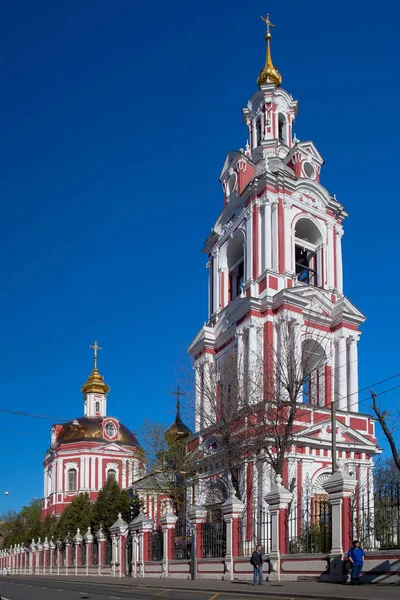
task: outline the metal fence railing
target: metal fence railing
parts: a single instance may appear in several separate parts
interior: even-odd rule
[[[310,491],[306,489],[299,501],[292,501],[288,509],[288,514],[286,522],[286,537],[288,552],[292,554],[303,553],[329,553],[332,545],[331,518],[331,514],[330,505],[326,494],[318,494],[312,495]]]
[[[151,533],[149,537],[148,554],[148,561],[161,561],[163,558],[163,533],[160,527]]]
[[[201,530],[202,528],[202,537],[201,535],[202,542],[201,546],[202,558],[221,558],[225,557],[226,551],[226,523],[222,520],[219,521],[202,523]]]
[[[258,545],[262,545],[262,552],[267,555],[271,550],[271,541],[272,537],[271,526],[271,517],[269,511],[266,507],[261,507],[249,515],[247,511],[243,514],[242,518],[238,520],[238,546],[237,550],[239,556],[250,556]]]
[[[174,532],[173,539],[174,559],[185,559],[187,560],[191,558],[192,548],[192,534],[190,526],[188,521],[184,518],[179,518],[176,524]]]

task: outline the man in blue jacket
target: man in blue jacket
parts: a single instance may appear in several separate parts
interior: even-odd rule
[[[351,584],[353,585],[360,584],[360,578],[365,554],[364,550],[360,546],[360,542],[357,540],[353,540],[352,546],[348,552],[348,558],[351,563]]]

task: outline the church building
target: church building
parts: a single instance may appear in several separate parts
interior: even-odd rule
[[[271,23],[268,15],[264,20],[266,24],[266,62],[257,80],[258,88],[242,111],[248,139],[244,147],[227,155],[220,176],[223,200],[220,214],[205,242],[208,273],[208,319],[188,348],[194,362],[196,383],[195,416],[195,437],[203,453],[197,469],[198,483],[196,502],[206,506],[225,499],[232,493],[232,480],[221,469],[221,416],[223,395],[236,385],[230,396],[237,406],[237,429],[249,428],[249,407],[287,401],[288,387],[283,380],[290,377],[289,368],[303,373],[296,400],[298,406],[281,474],[285,485],[291,488],[300,507],[305,487],[313,495],[324,494],[323,483],[332,474],[332,446],[331,407],[335,402],[337,425],[335,435],[338,460],[345,461],[347,469],[362,483],[363,493],[372,494],[373,456],[378,453],[374,419],[363,411],[358,398],[358,348],[364,316],[346,296],[343,283],[342,241],[347,213],[342,203],[322,185],[323,158],[312,141],[301,141],[296,136],[294,126],[298,113],[298,102],[282,86],[282,77],[271,58]],[[264,497],[274,483],[276,474],[263,447],[247,452],[238,468],[238,480],[248,509],[262,507]],[[235,374],[225,372],[231,356],[235,358]]]
[[[51,445],[44,458],[44,496],[42,506],[42,519],[54,515],[58,518],[78,493],[87,493],[92,501],[96,500],[98,493],[108,479],[112,478],[117,481],[121,489],[126,489],[144,473],[144,453],[135,435],[115,417],[107,415],[107,400],[110,389],[99,372],[97,365],[99,347],[96,341],[93,346],[94,352],[94,367],[87,380],[82,387],[84,415],[62,424],[54,424],[51,429]]]

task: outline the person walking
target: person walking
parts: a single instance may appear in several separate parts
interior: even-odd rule
[[[348,552],[348,558],[351,564],[351,585],[360,585],[360,578],[364,560],[365,553],[363,549],[362,549],[358,540],[354,540],[351,547]]]
[[[264,584],[263,583],[263,576],[262,567],[263,563],[262,552],[262,548],[259,544],[253,553],[250,561],[253,567],[253,584],[257,586],[257,579],[260,585]]]

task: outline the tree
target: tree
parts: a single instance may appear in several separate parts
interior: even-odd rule
[[[93,507],[88,494],[84,493],[85,494],[78,494],[67,507],[62,514],[57,524],[55,533],[58,538],[63,539],[69,535],[72,539],[75,535],[79,527],[82,535],[86,533],[88,527],[92,526],[92,515]]]
[[[391,451],[394,464],[400,472],[400,453],[396,445],[393,432],[394,423],[391,429],[389,422],[395,418],[387,411],[381,409],[377,401],[377,394],[371,391],[371,395],[373,403],[372,408],[381,426],[385,436],[388,441]]]
[[[96,501],[93,506],[92,515],[92,521],[95,532],[102,526],[104,533],[108,534],[109,529],[117,519],[118,514],[121,513],[123,519],[128,523],[139,513],[137,503],[133,505],[134,511],[131,513],[132,503],[127,490],[121,490],[117,482],[113,479],[109,478],[99,493]]]
[[[255,325],[249,325],[256,342],[251,348],[247,340],[247,352],[241,332],[232,340],[224,353],[216,360],[205,359],[201,367],[201,371],[196,378],[194,393],[186,386],[194,404],[194,396],[202,399],[195,404],[196,419],[201,426],[205,454],[215,452],[215,459],[226,474],[227,485],[235,490],[236,496],[244,502],[243,465],[245,458],[262,457],[264,467],[282,475],[285,458],[293,443],[296,433],[295,423],[307,404],[316,405],[325,394],[325,365],[329,362],[331,341],[328,336],[329,316],[323,315],[316,307],[310,306],[304,325],[293,318],[293,314],[283,309],[275,322],[278,338],[276,345],[265,338],[263,331],[258,332]],[[247,495],[252,482],[247,477]],[[296,482],[285,482],[292,488]]]
[[[1,517],[3,540],[3,547],[9,547],[19,543],[27,546],[31,543],[32,539],[44,538],[53,535],[55,530],[56,520],[54,517],[48,518],[43,522],[41,522],[41,499],[34,499],[27,505],[22,507],[21,511],[18,513],[11,511]]]
[[[193,477],[193,465],[196,453],[188,448],[185,439],[178,434],[165,434],[165,427],[158,423],[145,421],[143,425],[145,443],[146,461],[148,472],[144,479],[146,488],[160,495],[164,495],[170,499],[175,513],[179,516],[185,505],[188,486]]]

